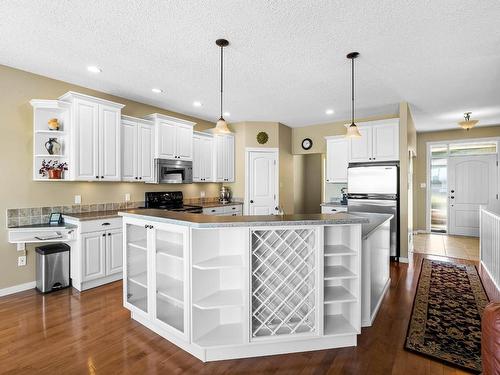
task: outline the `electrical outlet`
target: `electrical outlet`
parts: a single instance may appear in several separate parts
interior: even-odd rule
[[[125,196],[125,200],[126,202],[130,201],[130,193],[126,193]]]
[[[25,255],[23,256],[19,256],[18,259],[18,267],[25,266],[26,266],[26,257]]]
[[[425,187],[426,189],[426,183],[420,183],[420,188],[424,189]]]
[[[200,191],[200,198],[205,198],[205,191]]]
[[[74,203],[77,204],[81,204],[81,195],[75,195],[74,198]]]

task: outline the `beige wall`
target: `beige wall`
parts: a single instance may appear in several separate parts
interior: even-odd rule
[[[326,143],[324,137],[329,136],[342,135],[346,132],[345,124],[351,121],[343,120],[345,121],[340,121],[297,128],[293,128],[292,133],[292,151],[294,155],[299,154],[309,154],[326,153]],[[356,123],[394,118],[398,118],[399,114],[391,114],[380,116],[374,116],[356,119]],[[310,138],[313,142],[312,148],[308,150],[304,150],[301,146],[302,140],[305,138]]]
[[[322,172],[323,168],[323,154],[302,154],[293,156],[293,163],[294,207],[295,213],[321,213],[320,205],[322,201],[323,194],[322,193],[324,177]]]
[[[427,142],[446,141],[465,139],[469,139],[495,137],[500,137],[500,125],[488,127],[478,127],[474,128],[469,131],[465,131],[460,129],[457,124],[457,129],[444,131],[417,133],[417,156],[414,165],[415,176],[413,185],[414,195],[414,208],[413,217],[415,230],[426,230],[426,188],[420,188],[420,183],[427,183],[427,157],[426,146]]]
[[[294,187],[294,158],[291,151],[292,129],[280,123],[278,127],[279,141],[279,193],[280,203],[285,213],[290,214],[295,212],[294,207],[294,194],[295,196]]]
[[[304,199],[305,183],[305,155],[293,155],[293,178],[294,200],[294,213],[304,213],[305,205]]]
[[[44,206],[71,205],[74,201],[74,195],[81,195],[83,204],[123,201],[125,193],[130,193],[132,201],[143,200],[145,191],[182,189],[186,197],[198,197],[201,191],[205,191],[206,196],[218,196],[219,184],[164,185],[102,182],[97,183],[81,182],[32,182],[33,128],[33,114],[29,99],[55,99],[66,92],[71,90],[115,101],[127,105],[123,109],[123,115],[140,116],[156,112],[176,116],[196,122],[196,130],[202,130],[213,127],[212,123],[191,117],[81,87],[3,66],[0,66],[0,102],[1,124],[3,137],[2,146],[1,168],[4,177],[0,189],[0,228],[6,228],[6,209]],[[17,254],[15,245],[7,243],[7,230],[0,230],[0,289],[34,280],[34,255],[33,246],[28,247],[27,266],[17,267]]]

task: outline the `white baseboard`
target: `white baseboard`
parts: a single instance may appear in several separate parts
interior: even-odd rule
[[[415,234],[428,234],[431,233],[425,230],[416,230],[412,232]]]
[[[0,289],[0,297],[31,289],[35,288],[36,287],[36,283],[37,282],[33,281],[27,283],[15,285],[7,288]]]
[[[409,263],[409,259],[405,257],[399,257],[399,262],[402,263]]]

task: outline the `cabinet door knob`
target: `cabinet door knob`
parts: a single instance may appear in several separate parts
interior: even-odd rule
[[[104,179],[104,176],[101,176],[101,179]]]
[[[254,201],[252,200],[250,200],[250,203],[254,203]]]
[[[100,176],[96,176],[96,179],[100,178],[98,177]]]
[[[143,227],[147,229],[148,227],[148,225],[143,225],[145,226]]]
[[[136,181],[138,178],[139,177],[135,177]]]
[[[142,180],[142,177],[139,177],[140,180]]]
[[[105,222],[100,225],[104,226],[108,226],[111,224],[109,222]]]
[[[102,236],[105,237],[106,235],[106,233],[103,233]]]
[[[108,233],[108,236],[111,236],[111,233]]]

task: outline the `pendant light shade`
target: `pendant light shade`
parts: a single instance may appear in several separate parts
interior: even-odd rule
[[[469,130],[475,126],[479,121],[477,120],[470,120],[470,118],[471,112],[468,112],[464,113],[464,121],[462,121],[458,122],[459,126],[461,126],[463,129],[468,131]]]
[[[352,52],[348,54],[347,53],[346,57],[351,60],[351,94],[352,108],[352,112],[351,123],[347,129],[345,136],[349,138],[357,138],[362,137],[357,126],[354,121],[355,116],[354,85],[354,60],[359,56],[359,52]]]
[[[223,117],[223,49],[229,45],[229,42],[225,39],[216,39],[216,45],[220,47],[220,66],[221,70],[220,81],[220,117],[216,124],[215,131],[216,133],[223,134],[231,133],[228,127],[227,123]]]

